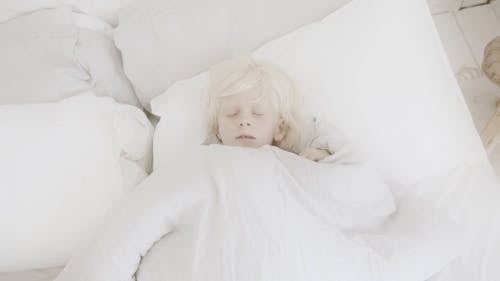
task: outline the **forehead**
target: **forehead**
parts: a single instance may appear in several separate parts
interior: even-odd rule
[[[227,96],[220,97],[219,100],[222,107],[230,106],[251,105],[270,106],[271,104],[269,97],[265,94],[259,91],[255,91],[249,90],[251,91],[247,91]]]

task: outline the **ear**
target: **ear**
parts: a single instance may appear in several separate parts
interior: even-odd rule
[[[277,143],[281,142],[284,138],[288,130],[288,126],[287,126],[282,118],[280,118],[278,125],[275,130],[274,137],[274,142]]]

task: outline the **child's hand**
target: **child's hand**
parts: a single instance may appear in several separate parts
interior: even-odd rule
[[[321,160],[330,155],[331,155],[327,150],[314,148],[306,148],[306,149],[302,151],[299,155],[303,157],[311,160],[316,162]]]

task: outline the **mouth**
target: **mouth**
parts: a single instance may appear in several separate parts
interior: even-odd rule
[[[250,135],[240,135],[235,138],[237,139],[243,139],[247,140],[245,139],[254,140],[255,138],[255,137]]]

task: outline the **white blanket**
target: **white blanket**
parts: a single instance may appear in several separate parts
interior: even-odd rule
[[[435,208],[418,199],[413,193],[395,196],[371,168],[362,164],[316,163],[271,146],[265,146],[258,149],[211,145],[202,146],[156,171],[116,209],[110,221],[93,242],[76,254],[56,280],[60,281],[193,280],[253,280],[356,280],[424,280],[440,270],[458,253],[458,239],[452,222]]]

